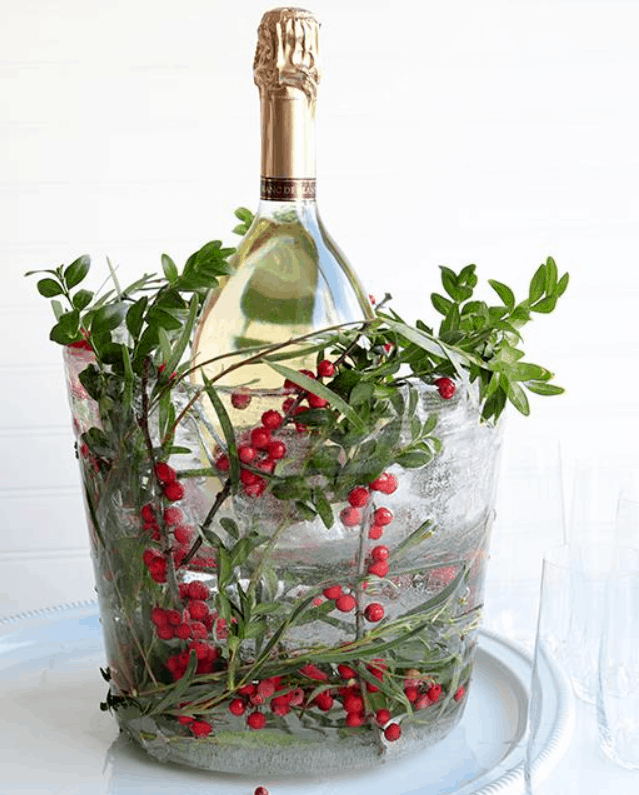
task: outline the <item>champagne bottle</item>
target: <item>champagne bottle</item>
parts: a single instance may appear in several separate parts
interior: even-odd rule
[[[261,100],[261,191],[258,211],[231,261],[233,272],[207,298],[194,343],[194,364],[198,365],[222,354],[283,342],[339,324],[363,321],[374,317],[368,297],[346,259],[324,228],[316,205],[315,147],[315,116],[318,81],[318,22],[310,12],[296,8],[276,8],[264,14],[259,27],[254,72]],[[282,378],[263,365],[241,367],[218,380],[217,385],[229,389],[245,384],[264,394],[282,385]],[[230,363],[228,359],[201,367],[209,377],[217,375]],[[286,364],[300,369],[311,365],[311,358],[302,355]]]

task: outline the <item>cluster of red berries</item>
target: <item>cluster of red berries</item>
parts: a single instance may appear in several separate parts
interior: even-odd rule
[[[249,430],[245,435],[238,447],[238,457],[240,461],[240,478],[245,496],[261,497],[268,484],[268,476],[273,474],[276,464],[286,456],[287,448],[284,442],[276,437],[276,433],[287,421],[289,414],[295,415],[307,410],[301,404],[302,397],[307,400],[310,408],[325,408],[327,401],[302,389],[287,379],[284,384],[284,392],[298,392],[298,398],[287,397],[282,403],[282,412],[274,409],[265,411],[261,416],[261,424]],[[231,398],[232,405],[237,409],[242,410],[248,407],[253,399],[249,388],[240,388],[232,393]],[[330,377],[335,374],[335,365],[328,360],[323,360],[318,364],[317,375],[309,370],[300,370],[301,373],[313,379],[317,378]],[[230,468],[229,457],[224,453],[216,458],[215,465],[220,472],[228,472]],[[304,433],[308,429],[302,424],[294,422],[297,433]]]
[[[212,724],[208,721],[196,719],[194,716],[186,715],[180,715],[177,719],[180,724],[189,727],[189,729],[194,736],[199,738],[208,736],[213,730]],[[179,705],[180,709],[189,706],[191,702],[184,702]]]
[[[170,502],[175,502],[183,499],[185,492],[183,485],[177,479],[177,473],[171,466],[164,462],[160,462],[155,465],[155,475],[162,488],[164,497]]]
[[[456,389],[454,382],[449,378],[445,377],[441,377],[435,380],[435,385],[437,386],[440,396],[444,399],[450,399],[454,396]]]

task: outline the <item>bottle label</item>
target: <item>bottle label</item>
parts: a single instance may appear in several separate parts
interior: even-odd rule
[[[261,177],[260,199],[279,201],[294,201],[306,199],[314,200],[316,197],[316,180],[307,178],[291,178],[269,177]]]

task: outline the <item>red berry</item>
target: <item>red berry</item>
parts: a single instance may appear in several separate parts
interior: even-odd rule
[[[427,696],[431,702],[436,702],[439,700],[442,690],[442,686],[439,684],[434,684],[427,690]]]
[[[377,561],[368,567],[368,573],[372,574],[379,577],[385,577],[388,573],[388,562],[381,560]]]
[[[165,509],[163,513],[163,518],[166,525],[169,526],[177,525],[181,522],[183,518],[183,514],[179,507],[172,506]]]
[[[374,296],[371,294],[369,294],[369,300],[372,305],[374,305],[376,304],[376,300]]]
[[[179,638],[184,639],[188,639],[191,635],[191,629],[189,625],[185,622],[178,625],[175,630],[175,635]]]
[[[366,620],[372,623],[380,621],[384,616],[384,607],[379,603],[370,603],[365,609],[364,613]]]
[[[276,715],[282,717],[288,714],[291,710],[287,696],[280,696],[272,699],[270,705],[272,712]]]
[[[377,525],[386,526],[390,524],[393,520],[393,513],[388,509],[383,507],[375,510],[374,515],[374,523]]]
[[[166,566],[162,567],[155,567],[150,569],[150,576],[155,582],[162,583],[166,583]]]
[[[264,427],[268,429],[273,430],[278,428],[282,425],[283,419],[282,415],[278,411],[274,410],[268,410],[262,414],[261,420]]]
[[[212,726],[209,722],[203,721],[194,721],[190,724],[190,728],[193,734],[197,737],[204,737],[209,735],[212,731]]]
[[[325,672],[321,670],[316,666],[310,663],[309,663],[300,668],[300,673],[308,677],[317,681],[324,681],[328,680],[328,676]]]
[[[397,490],[398,486],[398,481],[397,477],[393,474],[388,474],[382,488],[380,490],[384,493],[388,495],[393,494]]]
[[[427,694],[421,694],[415,701],[413,706],[415,710],[419,710],[427,708],[431,703],[430,699],[429,699]]]
[[[309,393],[307,398],[310,408],[324,408],[328,405],[328,401],[324,398],[321,397],[314,394]]]
[[[368,537],[373,540],[377,540],[383,535],[384,529],[381,525],[373,525],[369,530]]]
[[[165,462],[160,462],[155,465],[155,473],[157,478],[161,483],[166,484],[173,482],[176,478],[176,471]]]
[[[300,373],[314,380],[315,380],[315,374],[311,371],[308,369],[300,369],[299,372]]]
[[[449,378],[443,377],[435,380],[435,385],[437,386],[440,396],[444,399],[450,399],[454,396],[456,389],[454,382]]]
[[[356,604],[355,598],[351,595],[347,594],[342,594],[336,601],[336,606],[339,611],[344,612],[351,612],[355,608]]]
[[[249,486],[259,481],[259,476],[255,473],[251,471],[246,469],[242,469],[240,473],[240,480],[245,486]]]
[[[248,464],[252,462],[255,458],[257,454],[256,448],[248,445],[240,445],[238,448],[238,457],[241,462]]]
[[[174,632],[172,627],[167,624],[157,626],[157,635],[160,639],[165,640],[171,640],[174,636]]]
[[[268,698],[274,694],[275,690],[275,686],[273,682],[269,679],[265,679],[258,683],[257,688],[258,693],[265,698]]]
[[[340,597],[343,591],[341,585],[336,585],[327,587],[323,591],[323,595],[328,599],[334,600]]]
[[[313,600],[312,604],[314,607],[318,607],[321,606],[322,602],[322,599],[319,597],[315,597]]]
[[[271,434],[269,429],[264,427],[259,427],[252,430],[250,435],[251,443],[256,449],[265,449],[271,439]]]
[[[269,793],[266,787],[262,786],[258,786],[254,791],[254,795],[269,795]]]
[[[288,414],[295,404],[295,398],[286,398],[282,404],[282,411],[286,414]]]
[[[167,618],[166,612],[162,607],[157,606],[151,609],[151,619],[154,624],[159,627],[167,624],[168,619]]]
[[[346,719],[346,726],[355,728],[363,725],[365,721],[365,717],[363,713],[358,713],[352,712],[347,714]]]
[[[343,509],[340,514],[340,518],[345,527],[356,527],[361,521],[361,513],[357,508],[350,506]]]
[[[255,692],[249,696],[249,700],[252,705],[257,706],[263,705],[265,702],[265,697],[257,692]]]
[[[324,691],[318,694],[314,700],[315,705],[321,710],[327,712],[331,710],[334,704],[334,698],[328,691]]]
[[[173,626],[177,626],[182,623],[182,615],[179,610],[172,609],[165,612],[167,623]]]
[[[203,639],[207,637],[208,633],[206,626],[202,622],[198,621],[192,621],[190,625],[190,636],[195,639]]]
[[[388,473],[384,473],[369,484],[370,489],[380,491],[382,491],[388,477]]]
[[[244,696],[249,696],[253,694],[256,690],[256,686],[251,683],[239,687],[238,692]]]
[[[247,496],[255,498],[260,497],[264,492],[266,488],[267,484],[266,480],[258,477],[254,483],[249,484],[245,484],[244,488],[244,492]]]
[[[419,694],[419,689],[415,686],[409,686],[404,688],[404,692],[407,699],[411,702],[415,702]]]
[[[354,678],[358,675],[355,670],[349,666],[344,664],[338,664],[338,672],[343,679],[350,679]]]
[[[373,560],[387,560],[389,556],[389,551],[387,546],[383,545],[378,545],[373,548],[370,553]]]
[[[247,719],[247,723],[250,728],[254,730],[258,730],[263,729],[266,724],[266,718],[264,714],[260,712],[256,711],[248,715]]]
[[[269,459],[258,462],[255,466],[258,470],[262,471],[268,474],[272,474],[275,468],[275,463],[272,459]]]
[[[180,500],[185,496],[185,490],[182,484],[177,481],[172,481],[164,486],[163,492],[165,497],[172,502]]]
[[[151,503],[147,503],[142,507],[141,512],[141,516],[146,523],[150,523],[155,522],[155,515],[153,507]]]
[[[391,718],[391,714],[389,710],[385,709],[379,709],[376,713],[376,720],[379,725],[382,726],[389,722]]]
[[[300,688],[296,688],[288,694],[288,701],[291,706],[300,706],[303,704],[305,696],[304,691]]]
[[[364,507],[368,501],[369,493],[365,487],[360,486],[352,489],[348,495],[348,501],[352,507],[358,508],[359,507]]]
[[[272,441],[268,443],[266,449],[268,454],[271,459],[275,460],[279,460],[283,459],[286,454],[286,447],[284,443],[280,441]]]
[[[210,590],[203,582],[196,580],[188,584],[187,594],[189,599],[205,601],[210,595]]]
[[[196,621],[200,621],[210,613],[209,607],[204,601],[198,600],[191,600],[188,607],[190,617]]]
[[[251,403],[252,397],[249,389],[241,388],[231,394],[231,403],[236,409],[243,410]]]
[[[193,528],[185,525],[181,525],[176,527],[174,531],[174,537],[177,542],[181,544],[189,544],[193,537],[194,533]]]
[[[188,725],[194,721],[194,717],[185,715],[181,715],[177,717],[178,721],[181,725]]]
[[[399,724],[395,723],[390,723],[384,730],[384,736],[387,741],[392,742],[398,740],[401,735],[401,728]]]
[[[344,700],[343,706],[345,711],[348,713],[359,713],[363,711],[364,704],[363,699],[359,696],[353,694],[349,694]]]
[[[461,685],[453,696],[454,700],[459,701],[464,697],[465,693],[465,688]]]
[[[383,346],[386,353],[390,353],[394,347],[394,344],[389,342],[389,343],[384,344],[384,346]]]
[[[335,373],[335,365],[329,360],[325,359],[320,361],[317,367],[317,372],[320,377],[332,377]]]
[[[225,454],[221,454],[216,460],[215,465],[217,469],[223,472],[229,471],[230,467],[229,457]]]

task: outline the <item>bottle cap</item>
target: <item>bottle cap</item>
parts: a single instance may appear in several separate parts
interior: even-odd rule
[[[302,90],[312,104],[315,103],[320,74],[318,62],[319,23],[312,13],[304,9],[288,7],[279,7],[266,12],[263,16],[258,29],[258,39],[254,63],[254,79],[261,93],[287,93],[288,88]]]

